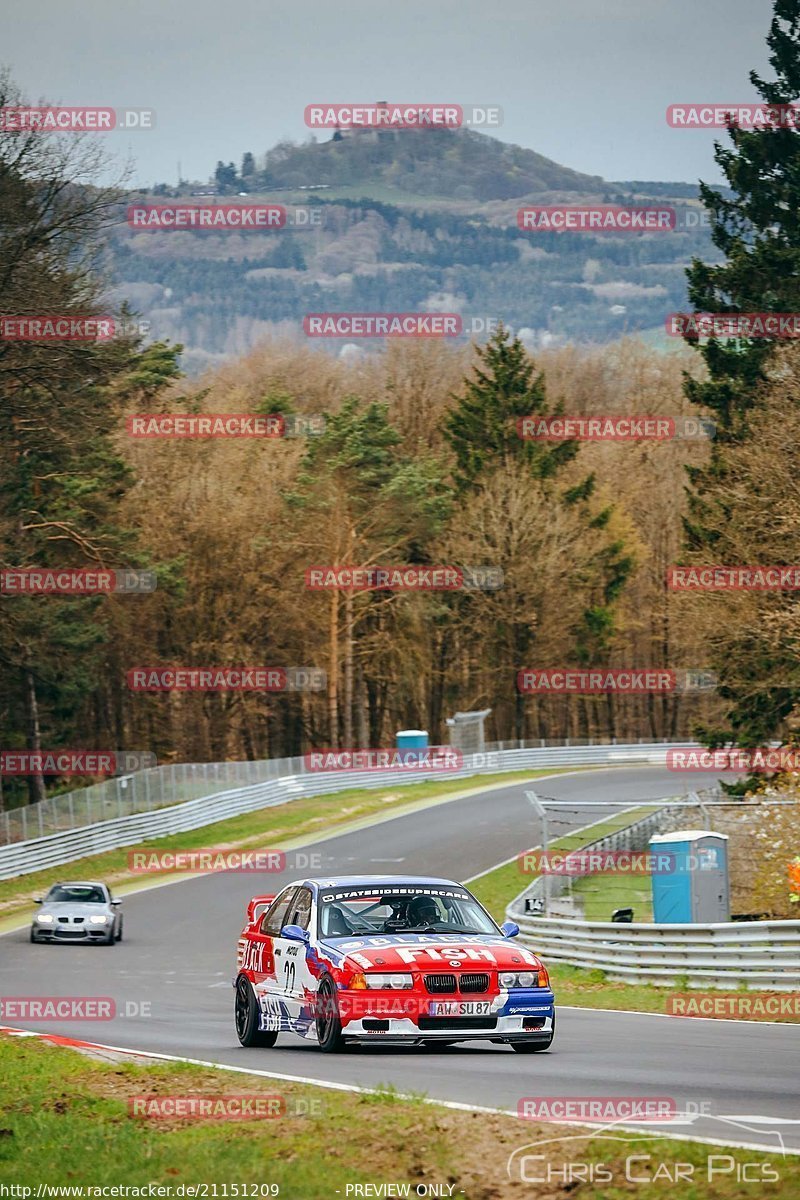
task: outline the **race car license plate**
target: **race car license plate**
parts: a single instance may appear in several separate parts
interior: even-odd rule
[[[432,1001],[430,1005],[430,1016],[450,1016],[454,1017],[478,1015],[489,1015],[491,1010],[491,1001]]]

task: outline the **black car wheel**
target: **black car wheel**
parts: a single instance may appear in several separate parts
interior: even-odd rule
[[[120,921],[118,931],[116,939],[119,943],[123,938],[123,923],[121,919]]]
[[[545,1041],[515,1041],[510,1043],[515,1051],[522,1053],[534,1053],[548,1050],[552,1044],[555,1034],[556,1022],[554,1014],[552,1025],[552,1030],[549,1039]]]
[[[273,1047],[278,1037],[277,1031],[267,1031],[259,1030],[259,1013],[258,1004],[252,987],[246,976],[242,975],[237,979],[235,1005],[235,1024],[237,1036],[241,1045],[248,1047]]]
[[[329,1053],[340,1052],[345,1046],[335,987],[334,983],[329,976],[324,976],[320,983],[317,995],[317,1005],[316,1028],[320,1050]]]

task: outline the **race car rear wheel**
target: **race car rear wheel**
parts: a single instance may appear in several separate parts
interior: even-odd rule
[[[320,983],[317,995],[316,1031],[320,1050],[330,1053],[339,1052],[344,1048],[344,1042],[335,986],[329,976],[324,976]]]
[[[237,980],[235,1006],[235,1023],[237,1036],[241,1045],[248,1047],[274,1047],[278,1034],[276,1030],[264,1031],[258,1029],[259,1019],[258,1004],[251,985],[247,977],[243,975]]]

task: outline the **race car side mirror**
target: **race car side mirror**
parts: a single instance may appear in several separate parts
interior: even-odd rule
[[[300,942],[307,944],[310,940],[310,936],[309,932],[298,925],[294,924],[286,924],[281,930],[280,936],[288,940]]]
[[[110,900],[110,904],[115,907],[121,905],[122,901],[122,900],[118,898],[115,898]]]
[[[41,897],[35,897],[33,902],[36,904],[42,904],[43,902],[43,898]]]
[[[511,921],[505,921],[501,927],[501,930],[506,938],[512,938],[517,936],[520,931],[519,925]]]

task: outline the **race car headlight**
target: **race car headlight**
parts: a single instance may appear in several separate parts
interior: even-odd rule
[[[529,988],[535,986],[545,986],[547,981],[546,973],[544,984],[541,980],[541,975],[528,971],[521,972],[501,972],[499,975],[499,982],[502,987],[507,988]]]
[[[36,920],[40,923],[52,924],[54,920],[53,916],[49,914],[37,914]]]
[[[403,990],[413,988],[413,978],[411,974],[399,973],[370,973],[365,975],[367,987],[373,989]]]
[[[104,915],[91,915],[89,918],[90,923],[96,925],[100,925],[108,923],[109,918]]]

